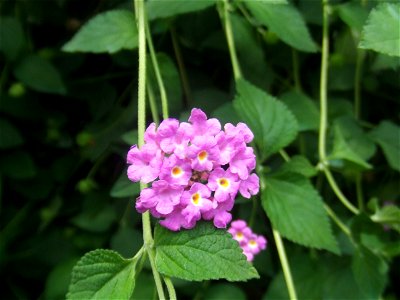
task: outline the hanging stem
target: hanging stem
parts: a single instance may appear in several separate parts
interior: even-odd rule
[[[160,69],[154,49],[151,33],[149,25],[147,18],[145,18],[146,34],[150,55],[156,78],[160,93],[162,108],[162,113],[163,119],[167,119],[169,115],[168,110],[168,101],[164,83],[161,74]]]
[[[138,29],[139,51],[138,49],[139,54],[138,87],[138,146],[140,147],[144,144],[145,120],[146,77],[146,47],[145,24],[145,15],[144,0],[136,0],[134,3]],[[160,299],[165,299],[165,297],[160,276],[155,265],[155,255],[153,247],[154,242],[152,235],[152,231],[149,212],[148,211],[142,214],[142,221],[144,245],[149,258],[158,294]],[[145,185],[141,183],[140,186],[141,189],[145,188]]]
[[[327,120],[328,111],[327,98],[328,63],[329,53],[329,33],[328,10],[328,0],[322,0],[323,14],[323,27],[322,50],[321,63],[320,86],[320,115],[319,138],[319,153],[320,159],[319,168],[323,170],[331,187],[341,202],[351,211],[356,214],[359,213],[358,209],[352,205],[348,199],[344,195],[338,186],[329,169],[326,154],[326,142]]]
[[[155,122],[158,127],[159,124],[159,119],[157,106],[153,89],[150,81],[148,81],[146,82],[150,108],[151,112],[153,121]]]
[[[335,213],[328,205],[324,203],[324,207],[328,214],[331,218],[337,225],[346,235],[352,239],[350,230],[339,218]]]
[[[229,12],[229,5],[228,0],[224,0],[223,3],[223,14],[222,18],[224,23],[225,30],[229,51],[232,64],[234,77],[236,81],[241,78],[242,78],[242,75],[239,63],[237,56],[236,49],[234,44],[234,40],[233,35]]]
[[[277,230],[273,229],[273,234],[276,245],[278,252],[284,275],[290,299],[293,300],[297,299],[296,291],[295,288],[289,264],[287,258],[283,242],[279,233]]]
[[[175,300],[177,299],[174,287],[170,278],[166,276],[164,276],[164,281],[166,285],[168,291],[169,297],[170,300]]]

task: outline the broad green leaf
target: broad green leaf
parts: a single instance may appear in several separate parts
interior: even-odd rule
[[[361,2],[348,2],[337,6],[336,8],[338,12],[339,16],[342,20],[344,22],[350,27],[358,31],[358,33],[361,33],[362,28],[368,16],[368,10],[363,6],[362,6]]]
[[[306,177],[312,177],[316,175],[317,171],[315,167],[311,165],[311,164],[307,158],[303,156],[299,155],[295,155],[287,162],[281,167],[279,171],[282,172],[289,172],[298,174],[302,175]]]
[[[154,20],[152,19],[171,17],[176,15],[198,11],[206,8],[215,4],[216,0],[148,0],[146,3],[146,8],[149,20]]]
[[[278,4],[256,1],[246,1],[245,4],[257,21],[268,27],[273,32],[277,34],[279,38],[291,46],[301,51],[310,52],[316,52],[318,49],[311,37],[306,25],[299,11],[293,6],[289,4]],[[291,20],[288,22],[283,20]]]
[[[140,190],[140,188],[139,183],[135,183],[129,180],[127,176],[126,172],[123,172],[114,184],[110,192],[110,196],[115,198],[119,198],[132,197],[139,194]]]
[[[226,283],[217,283],[219,284],[209,286],[206,291],[203,299],[218,300],[234,299],[235,300],[247,300],[246,295],[242,289],[231,283],[232,284]]]
[[[400,225],[400,208],[394,205],[386,205],[379,209],[373,216],[372,214],[371,219],[375,222],[389,224],[395,224]]]
[[[370,134],[371,138],[381,147],[390,166],[395,170],[400,171],[400,127],[397,125],[389,121],[382,121],[378,126],[378,127],[371,131]]]
[[[332,151],[328,158],[329,160],[342,159],[354,163],[363,168],[368,169],[373,167],[366,161],[372,157],[376,150],[375,144],[370,139],[364,132],[354,119],[345,116],[335,120],[333,128],[334,132],[334,142]]]
[[[112,224],[116,219],[116,215],[114,207],[110,205],[104,205],[99,208],[95,208],[91,206],[86,209],[82,211],[75,217],[70,220],[75,225],[83,229],[93,232],[103,232],[109,229]],[[92,210],[89,208],[93,208]]]
[[[400,66],[400,57],[389,56],[384,54],[377,54],[374,62],[371,67],[371,70],[376,71],[380,71],[388,69],[397,70]]]
[[[385,261],[381,258],[363,246],[359,246],[353,257],[352,268],[354,276],[359,288],[364,292],[366,299],[378,299],[381,295],[385,287],[387,280],[387,275],[388,267]]]
[[[15,128],[9,121],[0,118],[0,149],[3,149],[15,147],[20,145],[24,142],[22,137],[17,128]]]
[[[63,46],[62,51],[71,52],[114,53],[123,49],[134,49],[138,46],[136,22],[133,13],[127,10],[113,10],[97,15],[91,19],[74,35],[72,39]]]
[[[279,176],[265,178],[265,188],[262,192],[262,205],[273,225],[282,235],[292,241],[303,245],[309,247],[320,249],[325,249],[335,253],[339,253],[338,245],[332,233],[328,217],[324,209],[321,197],[308,180],[303,176],[296,174],[286,174]]]
[[[1,16],[0,19],[0,51],[3,52],[6,58],[10,62],[15,61],[21,53],[26,44],[25,38],[22,26],[18,19],[9,17],[5,17]]]
[[[50,62],[43,58],[39,56],[35,55],[29,55],[17,64],[14,70],[14,74],[18,79],[29,87],[33,89],[41,92],[61,94],[66,94],[66,88],[59,72]]]
[[[368,49],[372,50],[393,56],[400,56],[400,32],[399,28],[400,18],[400,3],[385,3],[379,4],[376,8],[372,10],[363,29],[361,41],[358,48]]]
[[[82,257],[73,269],[71,282],[69,287],[69,291],[66,298],[69,299],[129,299],[133,292],[135,284],[135,267],[138,259],[124,259],[115,251],[101,249],[97,249],[86,254]]]
[[[238,244],[226,230],[217,229],[209,222],[202,222],[197,224],[195,228],[190,230],[184,230],[177,232],[173,232],[159,225],[156,226],[155,233],[156,261],[157,269],[162,273],[166,275],[192,281],[196,281],[216,279],[226,279],[230,281],[245,281],[259,276],[256,270],[247,260]]]
[[[78,260],[73,258],[66,261],[61,262],[51,271],[47,277],[46,282],[44,293],[45,296],[44,299],[63,299],[68,291],[68,287],[71,280],[71,273],[74,266]]]
[[[296,118],[298,122],[299,126],[299,131],[314,130],[318,130],[319,126],[319,111],[315,102],[310,98],[306,95],[299,92],[294,91],[283,94],[280,98],[288,107],[292,111]]]
[[[234,100],[234,107],[239,115],[247,124],[251,129],[255,136],[255,142],[261,151],[261,159],[263,160],[272,154],[277,152],[282,148],[290,144],[296,137],[298,130],[298,125],[294,116],[284,104],[273,97],[244,80],[237,81],[237,94]]]

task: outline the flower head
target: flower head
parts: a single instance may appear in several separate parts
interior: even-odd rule
[[[158,127],[153,122],[146,130],[144,136],[145,144],[139,148],[135,145],[131,147],[127,155],[128,171],[128,178],[133,181],[140,181],[144,183],[152,183],[151,187],[142,190],[136,202],[136,210],[141,213],[148,211],[155,217],[161,219],[160,224],[171,230],[189,229],[194,227],[197,221],[203,219],[212,221],[217,228],[226,228],[232,218],[231,212],[238,192],[247,198],[257,193],[259,188],[258,177],[253,172],[255,165],[255,156],[252,148],[246,145],[254,138],[252,132],[243,122],[236,125],[227,123],[222,131],[220,121],[214,118],[208,119],[204,112],[195,108],[191,112],[188,122],[180,122],[176,119],[170,118],[162,121]]]

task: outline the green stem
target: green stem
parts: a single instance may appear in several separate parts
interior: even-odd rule
[[[344,195],[338,186],[333,176],[330,171],[327,167],[324,167],[323,171],[324,171],[326,177],[331,187],[336,195],[343,204],[351,211],[355,214],[359,214],[359,210],[352,204],[350,202]]]
[[[146,81],[146,46],[145,23],[145,15],[144,0],[136,0],[134,3],[138,29],[139,60],[138,81],[138,146],[141,147],[144,143],[145,121]],[[142,221],[144,245],[149,258],[156,287],[160,299],[165,299],[165,297],[160,276],[155,265],[155,256],[153,246],[154,243],[152,235],[152,231],[149,212],[148,211],[142,214]],[[142,190],[146,186],[141,183],[140,186]]]
[[[279,153],[285,161],[286,162],[290,161],[290,157],[283,148],[280,150],[279,149]]]
[[[301,92],[302,90],[301,82],[300,77],[300,71],[298,58],[298,54],[296,50],[294,49],[292,49],[292,57],[293,67],[294,79],[295,87],[297,92]]]
[[[160,92],[163,119],[167,119],[169,115],[168,110],[168,101],[164,83],[161,74],[160,69],[154,49],[151,33],[149,26],[149,24],[146,17],[145,21],[146,29],[146,35],[151,58],[156,78]]]
[[[356,190],[358,207],[360,211],[363,211],[364,209],[363,195],[362,182],[362,173],[360,172],[356,174],[356,179],[355,177],[356,185]]]
[[[324,207],[328,214],[331,218],[345,234],[351,238],[351,232],[349,228],[344,224],[334,212],[328,205],[324,203]]]
[[[327,120],[327,114],[328,110],[327,103],[327,91],[328,69],[329,47],[329,33],[328,10],[328,0],[322,0],[323,12],[323,27],[322,50],[321,61],[320,84],[320,115],[319,138],[319,152],[320,160],[325,166],[326,162],[326,142]]]
[[[223,19],[226,37],[232,64],[235,81],[236,81],[241,78],[242,78],[242,75],[240,67],[237,56],[236,49],[234,44],[234,40],[233,35],[229,12],[229,5],[228,0],[224,0],[223,3]]]
[[[154,122],[155,122],[158,127],[159,124],[159,119],[157,106],[156,104],[154,92],[151,84],[150,81],[147,81],[147,89],[149,101],[151,113],[152,113],[152,118]]]
[[[174,287],[170,278],[166,276],[164,276],[164,281],[166,285],[168,292],[169,295],[169,299],[174,300],[176,300],[177,299]]]
[[[177,61],[182,84],[187,103],[190,107],[190,105],[193,101],[192,100],[192,96],[189,82],[182,56],[175,28],[174,26],[171,26],[171,36],[174,50]]]
[[[250,217],[248,224],[249,227],[252,227],[254,222],[257,215],[258,207],[258,201],[260,200],[254,197],[253,196],[252,203],[252,209]]]
[[[290,268],[288,262],[286,252],[283,243],[282,239],[279,233],[276,229],[273,229],[273,234],[276,245],[278,252],[284,275],[284,276],[288,290],[290,299],[293,300],[297,299],[296,291],[295,288]]]

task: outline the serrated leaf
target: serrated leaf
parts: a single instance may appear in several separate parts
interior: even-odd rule
[[[375,145],[359,126],[354,119],[345,116],[335,120],[333,128],[334,132],[334,142],[332,151],[328,157],[329,160],[340,159],[347,160],[363,168],[368,169],[373,167],[366,161],[375,154],[376,149]]]
[[[266,26],[273,32],[283,41],[293,47],[301,51],[310,52],[315,52],[318,50],[316,45],[312,39],[304,20],[298,10],[293,6],[289,4],[282,4],[270,3],[263,1],[246,1],[245,4],[257,21]],[[290,22],[286,22],[282,20],[290,20]]]
[[[72,39],[63,46],[62,50],[68,52],[114,53],[123,49],[133,49],[137,48],[138,44],[137,29],[135,19],[133,13],[127,10],[112,10],[95,16],[91,19],[74,35]]]
[[[201,222],[194,228],[190,230],[183,230],[179,232],[173,232],[157,224],[155,231],[156,263],[158,271],[166,275],[192,281],[197,281],[214,279],[226,279],[230,281],[245,281],[259,276],[256,270],[247,260],[238,244],[226,230],[217,229],[209,222]]]
[[[298,122],[299,126],[299,131],[314,130],[318,130],[319,126],[319,111],[315,102],[310,98],[306,95],[299,92],[294,91],[283,94],[280,98],[288,107],[292,111],[296,118]]]
[[[61,94],[66,94],[66,88],[59,72],[50,62],[43,58],[39,56],[35,55],[28,55],[21,61],[17,64],[14,70],[14,74],[18,79],[29,87],[35,90],[42,92]]]
[[[347,25],[353,29],[355,29],[360,33],[364,24],[367,19],[368,15],[368,11],[361,3],[357,2],[348,2],[337,6],[338,14],[342,21],[346,23]]]
[[[261,151],[261,159],[263,160],[272,154],[277,152],[282,148],[290,144],[296,137],[298,130],[298,125],[294,116],[284,104],[273,97],[244,80],[237,81],[237,94],[234,100],[234,107],[239,115],[247,124],[251,129],[255,136],[255,142]]]
[[[316,168],[312,165],[306,157],[299,155],[295,155],[287,162],[281,167],[279,171],[282,172],[289,172],[299,174],[306,177],[311,177],[316,176],[317,172]]]
[[[375,9],[373,9],[368,17],[366,24],[363,28],[362,38],[358,48],[368,49],[372,50],[393,56],[400,56],[400,33],[399,29],[400,15],[400,3],[383,3],[378,5]]]
[[[9,121],[0,118],[0,149],[3,149],[15,147],[20,145],[24,142],[22,137],[17,128],[15,128]]]
[[[127,176],[126,172],[123,172],[114,184],[110,192],[110,196],[115,198],[119,198],[132,197],[139,194],[140,190],[140,188],[139,183],[135,183],[129,180]]]
[[[400,171],[400,127],[392,122],[384,120],[380,123],[377,128],[376,128],[370,132],[370,137],[381,147],[390,166],[395,170]]]
[[[282,235],[292,241],[308,247],[328,250],[334,253],[339,253],[338,245],[332,233],[328,217],[324,209],[321,197],[308,180],[303,176],[296,174],[286,174],[282,176],[264,178],[265,188],[262,192],[262,205],[273,225]]]
[[[206,8],[215,4],[216,0],[162,0],[164,1],[156,0],[148,0],[146,3],[146,8],[148,15],[149,20],[153,20],[159,18],[164,18],[171,17],[176,15],[198,11]]]
[[[69,291],[67,295],[67,299],[129,299],[133,292],[135,284],[135,268],[137,261],[136,259],[124,259],[115,251],[101,249],[97,249],[84,255],[73,269],[71,282],[69,287]]]
[[[352,265],[352,269],[354,276],[359,288],[362,290],[366,298],[371,299],[378,299],[382,293],[385,287],[387,280],[387,275],[388,267],[385,261],[381,258],[363,246],[359,246],[353,257]]]

